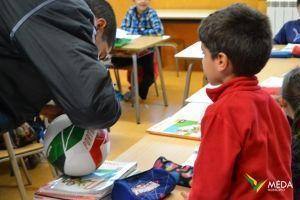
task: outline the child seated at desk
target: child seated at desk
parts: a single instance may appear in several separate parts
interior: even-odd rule
[[[194,200],[204,199],[219,200],[238,200],[242,199],[253,200],[272,199],[291,200],[293,195],[291,172],[291,134],[289,124],[286,117],[279,106],[273,98],[260,88],[256,75],[261,71],[267,62],[272,48],[272,35],[268,17],[243,4],[235,4],[212,14],[203,21],[199,29],[199,36],[202,46],[204,57],[202,62],[204,74],[212,85],[222,85],[213,89],[206,89],[207,93],[214,103],[207,108],[201,123],[201,130],[202,136],[199,151],[194,167],[194,172],[189,199]],[[277,190],[271,185],[277,181],[282,181],[289,185],[279,191],[269,191],[268,188]]]
[[[133,0],[136,5],[129,9],[122,23],[121,28],[126,31],[130,34],[139,35],[163,35],[164,32],[162,24],[155,10],[150,7],[150,0]],[[139,94],[142,99],[146,99],[148,92],[149,88],[154,82],[154,55],[153,51],[149,50],[146,54],[138,58],[138,62],[139,90]],[[132,58],[112,57],[112,63],[116,66],[123,66],[132,65]],[[133,95],[129,92],[124,95],[124,99],[127,100],[131,99]],[[128,80],[130,83],[131,77],[131,70],[128,70]]]
[[[293,179],[294,195],[294,199],[296,200],[300,199],[300,67],[297,67],[285,75],[282,88],[282,100],[281,104],[285,111],[288,116],[293,119],[292,128],[292,171]]]
[[[274,39],[274,43],[277,44],[282,44],[293,43],[297,44],[300,43],[300,19],[295,20],[289,21],[288,22],[283,25],[283,26],[276,35]],[[299,13],[300,11],[300,0],[297,0],[297,9]]]

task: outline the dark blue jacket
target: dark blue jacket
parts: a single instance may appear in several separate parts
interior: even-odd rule
[[[300,43],[300,19],[298,20],[286,22],[276,35],[274,39],[274,43],[277,44],[297,43]]]

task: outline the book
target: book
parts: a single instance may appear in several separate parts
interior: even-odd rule
[[[130,34],[126,31],[118,28],[116,32],[116,38],[114,46],[116,48],[120,48],[130,43],[131,43],[131,41],[136,39],[142,36],[140,35],[132,35]]]
[[[105,197],[111,193],[113,186],[114,181],[118,179],[124,178],[128,176],[137,169],[137,162],[128,162],[130,163],[111,161],[105,161],[95,172],[91,174],[86,176],[73,178],[68,176],[64,176],[56,180],[52,181],[46,185],[42,187],[35,193],[36,199],[51,198],[70,200],[77,199],[101,199]]]
[[[148,129],[147,130],[149,133],[158,135],[174,137],[195,140],[200,140],[201,136],[200,125],[200,123],[204,115],[206,108],[211,104],[207,103],[189,103],[176,113],[175,114],[156,124]]]
[[[131,41],[131,39],[121,38],[116,38],[114,46],[116,48],[120,48],[130,43]]]
[[[201,135],[200,130],[200,125],[198,121],[194,121],[182,119],[178,119],[170,117],[155,125],[147,130],[149,133],[158,135],[175,137],[189,139],[196,140],[200,140]]]
[[[140,35],[134,35],[130,34],[126,31],[118,28],[116,32],[116,38],[119,39],[126,39],[133,40],[138,38],[142,36]]]

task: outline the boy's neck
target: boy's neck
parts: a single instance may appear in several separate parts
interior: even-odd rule
[[[137,8],[139,7],[135,8],[137,9],[137,13],[140,15],[146,11],[149,7],[148,6],[145,10],[141,10]]]
[[[230,75],[229,75],[225,77],[223,77],[222,81],[222,85],[223,84],[235,78],[237,76],[233,74],[232,74]]]

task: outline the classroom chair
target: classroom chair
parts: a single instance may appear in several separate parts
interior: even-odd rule
[[[43,145],[40,143],[36,143],[25,146],[20,148],[14,149],[8,132],[7,132],[3,134],[3,136],[5,144],[7,150],[0,150],[0,163],[8,161],[10,161],[14,174],[16,178],[18,187],[20,194],[22,200],[27,200],[28,198],[26,192],[21,174],[18,163],[18,159],[19,160],[24,172],[24,174],[28,184],[31,185],[32,183],[31,179],[27,170],[25,163],[23,159],[26,156],[28,156],[41,153],[43,152]]]

